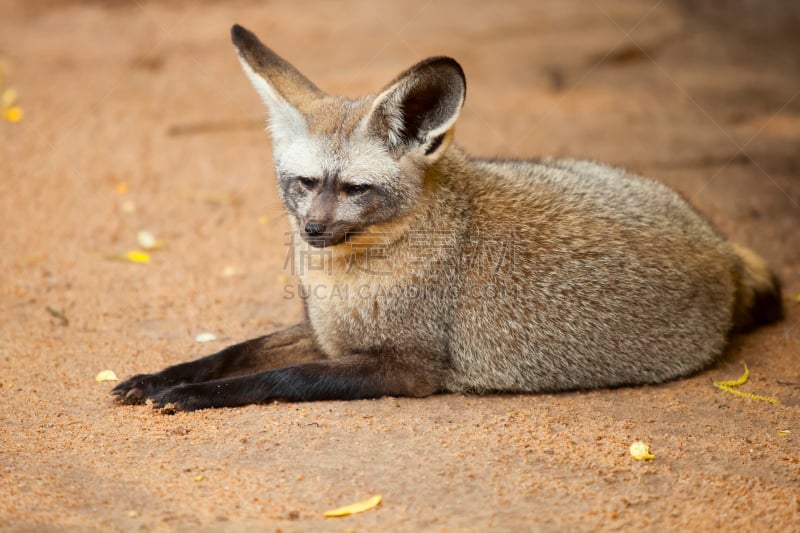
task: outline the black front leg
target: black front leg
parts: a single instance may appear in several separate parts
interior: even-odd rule
[[[172,387],[182,384],[200,383],[210,380],[256,372],[271,368],[276,368],[325,358],[325,354],[315,346],[310,325],[304,322],[272,334],[228,347],[214,354],[189,362],[171,366],[157,373],[136,375],[119,384],[112,390],[112,394],[122,403],[139,404]]]
[[[231,407],[257,403],[266,403],[277,399],[296,402],[326,400],[348,400],[389,396],[426,396],[441,390],[441,380],[439,374],[426,367],[416,368],[376,356],[356,355],[338,359],[315,362],[267,371],[246,376],[178,386],[165,390],[154,397],[154,406],[168,411],[179,410],[189,411],[206,408]]]

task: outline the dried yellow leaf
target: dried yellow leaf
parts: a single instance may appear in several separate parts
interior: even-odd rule
[[[633,459],[641,461],[644,460],[651,460],[656,457],[650,453],[650,448],[649,444],[639,441],[633,443],[630,447],[630,453]]]
[[[340,517],[363,512],[376,507],[382,502],[382,495],[377,495],[366,500],[325,512],[324,517]]]
[[[18,122],[22,119],[23,115],[23,111],[21,107],[17,106],[11,106],[13,107],[3,108],[2,113],[4,119],[10,122]]]
[[[150,263],[150,256],[148,253],[136,250],[134,251],[130,251],[125,254],[125,259],[131,262],[140,263]]]
[[[739,391],[735,388],[746,383],[749,377],[749,370],[746,364],[744,364],[744,372],[742,376],[736,380],[722,381],[716,381],[712,383],[716,388],[739,397],[763,401],[774,404],[780,403],[778,399],[751,393]]]
[[[116,374],[111,370],[103,370],[97,374],[95,378],[96,382],[118,381]]]
[[[18,95],[17,90],[10,87],[5,89],[0,96],[0,104],[3,108],[7,108],[11,107],[16,103]]]
[[[194,480],[199,482],[200,481],[201,481],[205,478],[201,475],[196,475],[195,477],[194,475]]]
[[[96,253],[97,256],[110,261],[144,263],[150,263],[150,256],[145,252],[135,250],[124,253],[112,254],[108,254]]]

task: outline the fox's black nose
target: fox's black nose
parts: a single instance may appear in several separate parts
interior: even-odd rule
[[[313,236],[318,236],[324,233],[325,229],[325,225],[320,222],[311,221],[307,223],[305,227],[305,231],[308,235]]]

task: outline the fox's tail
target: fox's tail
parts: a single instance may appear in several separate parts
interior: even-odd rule
[[[731,247],[740,260],[739,271],[736,279],[737,287],[736,301],[734,311],[734,330],[739,331],[746,331],[762,325],[777,321],[783,318],[783,309],[780,282],[776,275],[769,269],[765,261],[753,251],[737,244],[731,243]]]

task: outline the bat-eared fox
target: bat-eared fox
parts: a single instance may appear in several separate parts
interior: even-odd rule
[[[604,164],[577,160],[489,160],[470,157],[453,144],[454,126],[466,98],[465,76],[459,64],[448,56],[425,59],[400,74],[377,94],[352,100],[328,95],[238,24],[231,31],[244,72],[267,106],[279,192],[293,229],[291,264],[303,288],[304,322],[224,349],[217,353],[154,373],[133,376],[112,391],[121,403],[151,403],[167,410],[190,410],[275,401],[345,400],[386,396],[424,396],[442,392],[487,393],[531,393],[663,382],[701,370],[720,356],[731,334],[782,318],[779,282],[756,253],[724,239],[676,193],[659,183]]]

